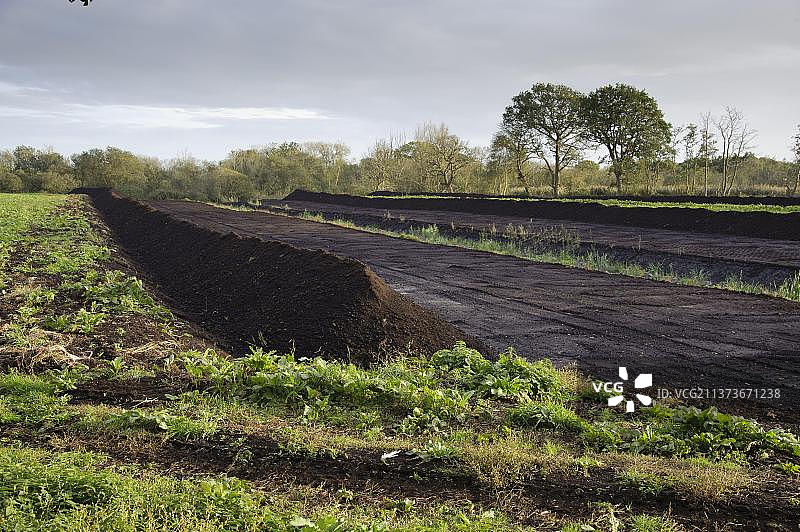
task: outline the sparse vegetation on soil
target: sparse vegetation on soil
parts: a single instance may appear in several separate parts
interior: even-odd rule
[[[556,220],[567,220],[680,231],[745,236],[768,239],[800,240],[800,212],[769,212],[771,208],[785,208],[772,205],[759,209],[747,204],[725,206],[717,208],[712,204],[696,204],[697,208],[687,208],[685,203],[676,203],[672,206],[647,202],[644,206],[628,200],[526,199],[508,198],[504,199],[460,197],[453,198],[420,196],[386,197],[369,197],[309,192],[304,190],[296,190],[283,199],[287,201],[304,201],[367,208],[463,212],[475,214],[498,216],[516,216]],[[798,206],[789,206],[785,209],[793,209]]]
[[[459,247],[517,257],[532,261],[553,264],[633,277],[644,278],[690,286],[701,286],[781,298],[793,301],[800,301],[800,271],[782,282],[769,285],[759,282],[752,282],[742,279],[741,274],[731,274],[719,281],[710,280],[708,273],[702,270],[694,270],[683,275],[659,262],[646,264],[617,260],[605,253],[593,250],[585,252],[578,248],[579,240],[575,235],[557,230],[535,234],[526,233],[524,228],[509,227],[491,232],[480,232],[467,236],[454,236],[442,231],[437,225],[426,225],[405,230],[389,230],[376,226],[359,224],[344,218],[329,217],[321,213],[304,211],[295,215],[299,218],[421,242]],[[280,209],[271,211],[282,215]]]
[[[531,529],[592,530],[671,530],[773,526],[792,530],[800,520],[800,443],[794,434],[777,426],[674,403],[643,408],[632,415],[604,407],[606,396],[595,392],[589,379],[570,368],[556,368],[548,360],[528,361],[510,350],[493,359],[461,343],[428,356],[401,351],[367,366],[255,347],[237,358],[204,336],[203,331],[171,313],[118,248],[94,210],[81,197],[0,195],[3,289],[0,301],[0,439],[0,529],[394,530],[492,530]]]

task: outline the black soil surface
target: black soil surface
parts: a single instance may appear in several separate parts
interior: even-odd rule
[[[526,201],[513,199],[503,200],[484,198],[400,198],[370,197],[320,193],[297,190],[286,197],[286,201],[306,201],[372,208],[389,209],[459,211],[476,214],[567,220],[640,227],[646,227],[705,233],[714,233],[800,241],[800,213],[777,214],[765,212],[754,212],[712,211],[705,209],[690,209],[678,207],[626,207],[608,206],[595,203],[584,203],[549,200]]]
[[[630,373],[653,373],[656,388],[780,388],[779,399],[695,401],[698,405],[714,402],[730,411],[794,423],[800,421],[800,303],[712,289],[690,287],[537,263],[511,257],[450,247],[431,245],[259,212],[239,212],[191,202],[165,201],[149,203],[156,209],[217,231],[234,231],[240,235],[327,251],[364,261],[394,289],[411,297],[416,303],[434,311],[468,333],[485,341],[495,352],[513,345],[520,353],[531,358],[549,357],[559,364],[574,362],[582,370],[603,379],[616,379],[618,366],[627,366]]]
[[[680,276],[692,276],[701,270],[709,282],[719,283],[734,275],[746,282],[777,286],[800,272],[800,246],[797,242],[722,235],[716,235],[556,220],[531,219],[518,217],[482,215],[444,211],[386,210],[320,203],[274,200],[251,207],[296,216],[305,212],[322,214],[326,219],[345,219],[362,226],[371,226],[393,231],[403,231],[435,225],[441,234],[473,240],[489,237],[494,240],[510,241],[533,251],[559,253],[564,250],[577,254],[593,253],[605,255],[614,260],[649,267],[659,264],[663,271],[671,271]],[[505,236],[504,231],[510,226],[525,229],[526,235]]]
[[[369,268],[353,258],[342,258],[321,250],[300,249],[288,243],[231,234],[230,229],[220,225],[211,230],[186,221],[181,221],[138,202],[106,190],[82,191],[91,193],[94,203],[126,251],[169,298],[176,310],[235,348],[251,342],[282,350],[294,349],[302,355],[319,354],[365,362],[381,355],[410,347],[428,353],[451,345],[459,338],[479,347],[483,346],[455,327],[393,290]]]

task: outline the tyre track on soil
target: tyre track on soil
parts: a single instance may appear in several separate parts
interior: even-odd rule
[[[507,256],[414,242],[318,223],[255,212],[237,212],[193,202],[150,202],[155,208],[219,231],[284,241],[300,247],[325,250],[364,261],[394,288],[499,350],[513,344],[521,354],[531,357],[548,356],[558,363],[576,362],[580,369],[602,378],[615,378],[618,365],[627,365],[635,372],[652,372],[657,387],[745,387],[782,388],[781,401],[723,403],[727,410],[771,412],[778,418],[789,420],[800,416],[785,407],[800,406],[800,373],[797,362],[800,354],[800,305],[786,301],[704,288],[687,287],[532,262]]]

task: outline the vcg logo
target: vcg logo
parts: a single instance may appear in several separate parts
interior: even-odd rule
[[[88,6],[92,1],[93,0],[77,0],[84,6]],[[70,4],[71,3],[75,3],[77,1],[75,0],[68,0]]]
[[[625,401],[626,403],[626,412],[633,412],[635,409],[635,402],[632,398],[626,399],[625,391],[628,378],[628,372],[626,367],[619,367],[619,376],[621,380],[616,382],[593,382],[592,385],[596,393],[603,392],[616,394],[608,399],[608,406],[615,407]],[[635,379],[633,383],[634,390],[643,389],[648,388],[652,386],[652,374],[639,374]],[[652,405],[652,398],[648,395],[632,392],[629,397],[635,397],[642,405],[647,406]]]

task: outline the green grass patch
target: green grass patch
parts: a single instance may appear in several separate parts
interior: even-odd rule
[[[340,506],[333,502],[316,501],[316,505],[302,500],[302,489],[283,483],[282,494],[277,492],[267,495],[252,488],[247,482],[222,476],[199,477],[181,480],[135,467],[110,467],[106,457],[97,454],[72,452],[54,453],[12,446],[0,448],[0,505],[3,509],[2,528],[12,530],[185,530],[254,531],[258,530],[315,531],[356,530],[370,531],[391,530],[512,530],[505,517],[493,512],[472,511],[443,506],[415,512],[414,501],[409,499],[376,505]]]

